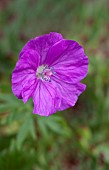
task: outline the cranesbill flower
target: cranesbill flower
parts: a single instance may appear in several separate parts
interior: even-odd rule
[[[49,116],[57,111],[61,111],[75,105],[79,95],[85,90],[86,86],[80,82],[87,75],[88,69],[88,59],[84,52],[83,47],[73,40],[67,40],[63,38],[61,34],[53,32],[40,36],[30,40],[26,44],[23,48],[20,53],[19,58],[12,74],[12,90],[14,94],[18,99],[22,99],[25,104],[29,98],[33,98],[34,108],[33,113],[38,114],[42,116]]]

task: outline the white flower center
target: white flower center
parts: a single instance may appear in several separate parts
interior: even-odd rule
[[[54,73],[55,75],[54,68],[50,67],[50,68],[46,65],[41,65],[43,66],[39,66],[36,73],[36,77],[42,80],[48,81],[51,82],[51,77]]]

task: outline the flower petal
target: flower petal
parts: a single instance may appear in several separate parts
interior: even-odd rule
[[[75,84],[68,83],[60,81],[59,79],[53,78],[53,82],[52,80],[54,86],[57,86],[57,91],[59,95],[61,100],[61,104],[59,106],[58,110],[63,110],[75,105],[75,104],[77,101],[79,95],[86,89],[86,85],[83,84],[79,82]]]
[[[35,72],[39,64],[39,57],[38,53],[34,50],[28,50],[23,53],[22,54],[17,63],[16,64],[16,70],[19,69],[17,70],[21,69],[20,70],[25,68],[25,69],[29,68],[34,70]]]
[[[45,58],[46,60],[46,55],[50,47],[52,47],[54,44],[62,39],[63,39],[62,35],[58,33],[54,32],[51,32],[51,33],[43,35],[44,36],[36,37],[36,38],[29,41],[27,43],[22,50],[20,54],[20,56],[26,51],[29,49],[29,50],[33,50],[37,51],[37,52],[40,56],[40,63],[39,63],[40,65],[44,64]]]
[[[47,82],[43,82],[40,80],[38,80],[38,84],[35,91],[33,95],[34,109],[33,113],[38,114],[42,116],[49,116],[51,114],[55,113],[58,106],[60,102],[59,101],[59,97],[57,95],[57,91],[56,89],[51,83]]]
[[[33,49],[32,51],[28,51],[23,54],[22,55],[20,59],[19,57],[18,63],[17,61],[16,66],[13,72],[12,77],[12,90],[15,95],[16,96],[20,99],[23,99],[24,103],[28,102],[27,101],[31,96],[34,90],[34,87],[37,81],[36,74],[36,70],[38,66],[38,64],[39,58],[37,54]]]
[[[46,62],[50,67],[54,67],[54,71],[57,73],[54,75],[61,78],[61,81],[70,82],[72,82],[74,84],[81,80],[87,75],[88,69],[88,59],[84,52],[83,48],[76,42],[72,40],[62,40],[60,41],[50,48],[49,53],[48,51]]]
[[[23,99],[24,103],[28,102],[27,101],[31,96],[34,90],[34,86],[35,86],[37,80],[36,79],[35,74],[29,72],[29,70],[25,70],[27,71],[26,73],[24,69],[24,72],[23,70],[21,71],[16,72],[14,73],[13,71],[12,80],[12,90],[15,96],[20,99]]]

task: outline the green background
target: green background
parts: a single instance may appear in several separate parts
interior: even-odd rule
[[[109,5],[108,0],[1,0],[0,3],[0,80],[0,170],[109,170]],[[84,48],[90,62],[89,67],[88,75],[82,82],[87,85],[87,89],[80,97],[75,107],[69,109],[59,113],[57,113],[49,117],[42,117],[32,114],[33,107],[32,100],[28,101],[25,105],[12,94],[11,87],[11,74],[17,60],[19,52],[27,41],[32,38],[52,31],[62,33],[66,39],[73,39],[79,42]]]

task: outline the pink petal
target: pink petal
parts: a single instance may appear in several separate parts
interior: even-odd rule
[[[13,72],[12,77],[12,90],[15,96],[16,96],[20,99],[23,99],[24,103],[28,102],[27,101],[31,96],[34,90],[34,87],[37,81],[36,75],[36,71],[38,66],[39,58],[38,54],[33,50],[29,51],[28,51],[24,53],[23,54],[19,59]]]
[[[58,106],[60,102],[59,101],[59,97],[57,95],[57,91],[56,89],[51,83],[47,82],[43,82],[40,80],[39,79],[38,84],[35,91],[33,95],[34,109],[33,113],[38,114],[42,116],[49,116],[51,114],[55,113]]]
[[[44,62],[46,58],[46,56],[50,47],[52,47],[54,44],[62,39],[63,39],[62,35],[58,33],[54,32],[51,32],[51,33],[43,35],[44,36],[36,37],[36,38],[31,40],[28,42],[27,43],[22,50],[20,54],[20,58],[24,52],[28,50],[33,50],[37,51],[37,52],[40,56],[40,61],[39,65],[45,64],[44,63]]]
[[[73,84],[81,80],[87,75],[88,69],[88,59],[84,52],[83,48],[76,42],[71,40],[61,40],[53,46],[52,46],[47,55],[46,62],[50,67],[54,67],[54,71],[56,72],[55,76],[59,77],[61,80],[62,81],[68,82],[72,82]]]
[[[39,64],[39,57],[38,53],[34,50],[28,50],[26,51],[25,51],[19,59],[16,65],[16,70],[19,69],[17,70],[21,69],[25,69],[29,68],[34,70],[35,72]]]
[[[37,80],[36,79],[35,74],[31,73],[25,73],[25,71],[23,71],[19,72],[21,71],[13,73],[12,78],[12,90],[15,96],[19,98],[19,99],[23,99],[24,103],[26,103],[26,102],[31,96],[33,92],[34,88],[35,85]]]
[[[57,86],[57,91],[59,95],[61,100],[61,104],[59,106],[58,110],[63,110],[68,108],[72,106],[74,106],[78,99],[78,97],[85,89],[86,87],[87,86],[79,82],[75,84],[68,83],[58,80],[60,79],[53,78],[53,82],[52,80],[54,86]]]

